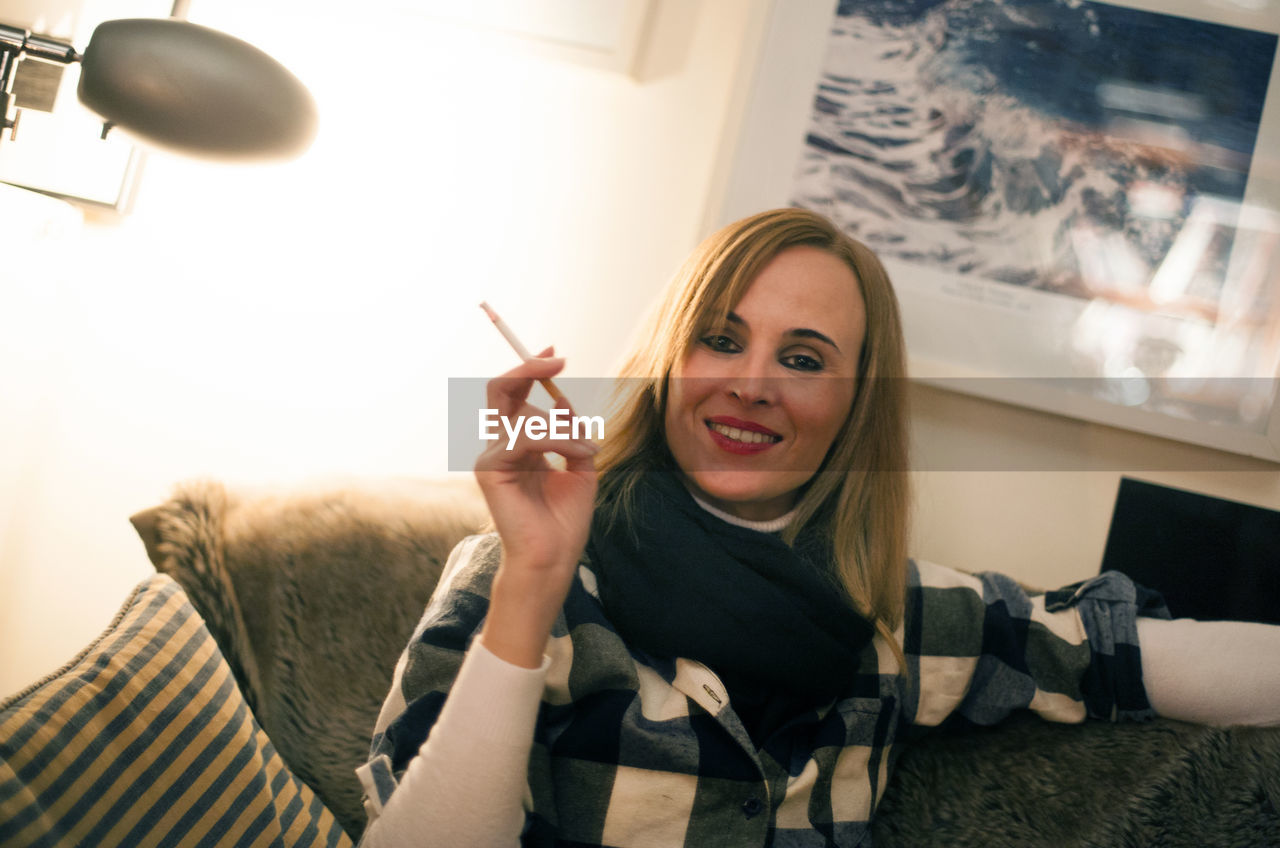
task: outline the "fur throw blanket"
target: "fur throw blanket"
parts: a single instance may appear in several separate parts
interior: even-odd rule
[[[230,493],[220,484],[204,482],[179,487],[170,501],[132,518],[156,567],[181,583],[232,666],[256,717],[290,767],[316,791],[354,838],[364,829],[361,791],[353,770],[365,761],[373,725],[399,655],[408,641],[449,552],[459,538],[480,528],[488,516],[473,485],[436,482],[337,487],[310,493]],[[997,727],[936,731],[899,747],[896,768],[873,823],[875,845],[1002,848],[1135,846],[1252,848],[1280,844],[1280,730],[1204,728],[1163,720],[1142,724],[1052,725],[1033,716],[1017,716]]]
[[[905,746],[874,822],[875,846],[947,846],[951,848],[1251,848],[1280,845],[1280,729],[1211,728],[1158,719],[1147,723],[1055,725],[1026,713],[994,727],[937,732]]]

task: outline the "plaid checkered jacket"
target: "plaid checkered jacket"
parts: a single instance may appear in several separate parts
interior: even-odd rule
[[[1048,595],[1029,595],[1007,578],[992,573],[973,576],[922,562],[911,563],[904,624],[898,633],[908,664],[900,671],[889,646],[878,636],[863,652],[854,684],[829,707],[791,720],[756,750],[715,673],[695,661],[644,656],[628,649],[603,612],[588,563],[582,564],[549,641],[550,664],[529,763],[524,846],[733,846],[868,846],[870,819],[886,786],[895,739],[909,726],[935,726],[951,718],[990,725],[1017,709],[1028,708],[1051,720],[1077,723],[1087,717],[1149,716],[1138,663],[1135,615],[1158,611],[1158,601],[1114,571]],[[365,779],[374,811],[381,809],[436,720],[467,649],[486,615],[489,586],[501,554],[496,536],[471,537],[458,546],[395,674],[397,715],[381,717]]]

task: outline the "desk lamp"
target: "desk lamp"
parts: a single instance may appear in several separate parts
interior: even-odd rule
[[[0,140],[16,133],[20,114],[14,107],[13,84],[19,62],[30,59],[65,65],[80,62],[81,72],[77,93],[81,103],[105,120],[104,131],[116,126],[151,146],[197,157],[239,160],[283,159],[298,155],[309,146],[316,132],[316,108],[309,92],[288,70],[262,51],[225,33],[175,18],[109,20],[96,27],[82,55],[71,44],[0,23]]]

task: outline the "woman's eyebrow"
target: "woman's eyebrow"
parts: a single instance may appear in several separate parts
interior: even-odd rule
[[[819,331],[807,328],[798,328],[788,331],[788,335],[803,338],[814,339],[825,343],[833,348],[838,352],[841,352],[839,346],[830,338]]]
[[[818,340],[830,346],[838,353],[842,352],[839,347],[832,339],[822,332],[809,328],[796,328],[787,331],[787,335],[793,337]],[[733,311],[729,311],[725,319],[730,323],[746,327],[746,322]]]

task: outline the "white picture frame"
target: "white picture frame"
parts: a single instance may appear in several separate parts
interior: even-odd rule
[[[520,48],[557,60],[570,62],[632,77],[636,75],[640,52],[651,21],[656,0],[464,0],[409,0],[398,5],[408,13],[480,30],[509,41]]]
[[[1184,358],[1207,346],[1221,320],[1211,326],[1127,306],[966,276],[888,256],[881,252],[901,300],[913,379],[945,389],[1245,455],[1280,461],[1280,403],[1275,356],[1234,371],[1201,356],[1201,367],[1153,376],[1082,371],[1078,355],[1064,355],[1063,334],[1080,334],[1087,325],[1099,339],[1112,340],[1140,324],[1151,337],[1174,338]],[[773,0],[742,79],[741,106],[723,152],[724,167],[708,210],[707,230],[764,209],[796,204],[798,176],[839,3],[834,0]],[[1236,247],[1251,239],[1264,259],[1259,302],[1280,302],[1280,74],[1280,61],[1273,60],[1239,216],[1229,219],[1238,225]],[[1166,16],[1276,36],[1280,23],[1268,8],[1194,0],[1127,0],[1093,4],[1141,15]],[[1273,310],[1258,332],[1280,338],[1280,314]],[[1218,225],[1209,198],[1197,220],[1210,229]],[[1247,258],[1242,247],[1230,256],[1233,269]]]

